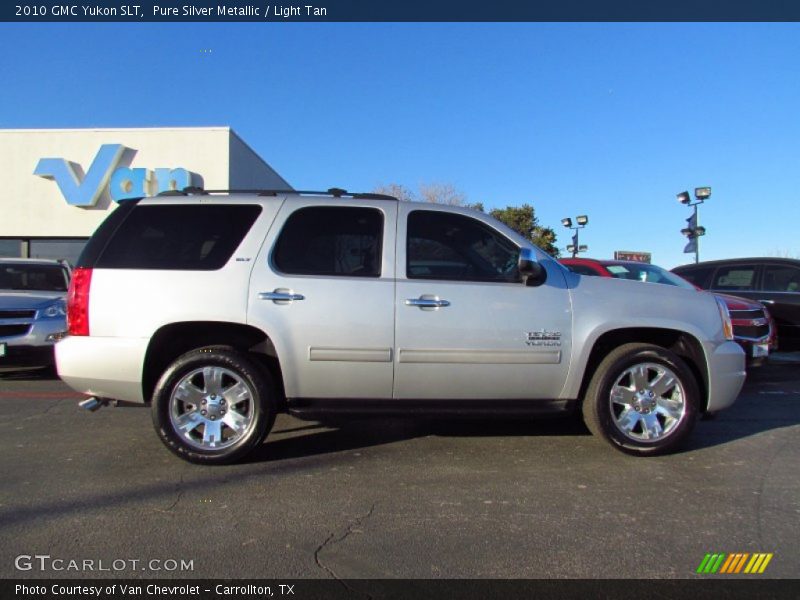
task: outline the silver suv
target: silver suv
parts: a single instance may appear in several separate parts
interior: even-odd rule
[[[731,406],[744,381],[744,353],[733,340],[727,307],[706,292],[573,274],[518,234],[485,214],[462,208],[406,202],[375,194],[350,194],[336,189],[325,192],[195,193],[127,201],[111,214],[90,240],[73,275],[68,308],[69,336],[56,346],[59,375],[74,389],[92,396],[83,406],[93,409],[111,400],[151,406],[156,431],[168,448],[182,458],[199,463],[223,463],[241,458],[265,438],[279,411],[310,419],[359,415],[446,416],[529,416],[544,412],[580,410],[590,430],[625,452],[644,456],[672,450],[687,438],[699,414]]]
[[[66,334],[65,301],[70,273],[68,265],[62,261],[37,259],[0,258],[0,367],[50,366],[54,364],[54,344]]]

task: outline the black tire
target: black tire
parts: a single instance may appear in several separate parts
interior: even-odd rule
[[[160,439],[174,454],[187,461],[202,464],[229,464],[242,458],[260,444],[273,425],[276,413],[275,388],[269,372],[255,363],[242,353],[229,346],[210,346],[193,350],[179,357],[165,371],[156,385],[152,398],[152,416],[155,429]],[[184,416],[190,422],[185,435],[178,431],[176,421]],[[226,401],[235,386],[241,384],[242,395]],[[187,386],[191,386],[192,394],[201,393],[188,401],[180,398],[186,394]],[[240,417],[246,420],[240,433],[235,428]],[[205,437],[209,426],[208,443],[198,437]],[[213,376],[206,382],[207,373]],[[215,441],[214,432],[221,438]],[[212,388],[221,390],[214,394]],[[199,415],[201,407],[205,416]],[[217,443],[223,447],[213,447]]]
[[[582,406],[584,421],[592,434],[603,438],[614,447],[629,454],[641,456],[662,454],[676,450],[687,440],[697,420],[701,399],[698,385],[693,373],[680,357],[661,347],[649,344],[633,343],[623,345],[612,351],[598,366],[589,384]],[[674,377],[677,382],[662,395],[658,392],[666,383],[654,386],[652,390],[649,385],[642,386],[642,394],[638,396],[636,390],[631,391],[631,405],[623,404],[619,395],[613,403],[611,399],[612,390],[618,382],[617,393],[622,392],[621,388],[636,387],[632,371],[637,365],[642,367],[640,378],[657,383],[656,379],[649,380],[651,375],[657,376],[662,372]],[[651,424],[657,433],[653,419],[658,420],[662,436],[646,429],[645,423]],[[668,403],[672,412],[669,417],[659,412],[661,402]],[[653,390],[655,398],[645,395]],[[635,426],[625,427],[634,420]],[[671,415],[680,413],[680,419]],[[635,407],[648,412],[639,412]],[[647,436],[657,436],[651,439]]]

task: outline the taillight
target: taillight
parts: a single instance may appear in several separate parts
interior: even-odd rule
[[[68,334],[75,336],[89,336],[89,299],[92,271],[90,268],[76,268],[73,272],[67,295],[67,316]]]

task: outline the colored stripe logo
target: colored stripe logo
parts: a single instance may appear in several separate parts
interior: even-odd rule
[[[707,553],[696,570],[697,574],[760,574],[765,572],[767,566],[773,557],[773,553]]]

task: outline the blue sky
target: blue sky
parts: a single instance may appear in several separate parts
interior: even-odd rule
[[[669,268],[694,259],[681,251],[686,242],[679,232],[691,212],[675,200],[675,193],[701,185],[713,186],[712,199],[702,206],[700,221],[709,231],[701,244],[701,259],[762,255],[800,256],[798,192],[800,188],[800,26],[796,24],[198,24],[4,24],[0,25],[0,71],[3,75],[0,114],[0,128],[229,125],[297,188],[369,190],[381,183],[398,182],[410,187],[427,182],[450,183],[488,207],[532,203],[542,224],[557,228],[560,248],[569,242],[569,232],[560,225],[561,217],[588,214],[591,221],[580,237],[592,257],[609,258],[615,249],[651,251],[655,262]]]

